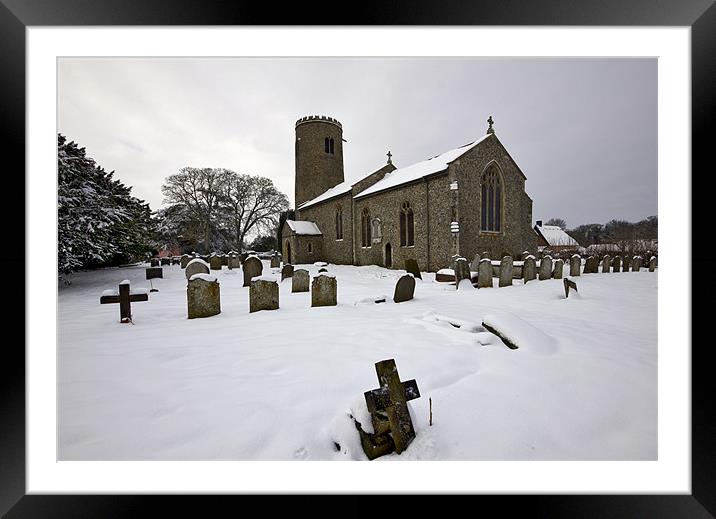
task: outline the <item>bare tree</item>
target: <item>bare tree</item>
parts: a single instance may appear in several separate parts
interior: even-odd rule
[[[223,187],[226,183],[230,172],[224,169],[186,167],[181,169],[179,173],[169,176],[162,187],[162,192],[165,197],[164,203],[179,204],[187,208],[191,214],[195,217],[203,228],[204,236],[204,248],[206,253],[210,253],[211,241],[211,234],[214,217],[218,210]]]
[[[228,172],[226,180],[222,185],[220,200],[222,208],[222,219],[225,227],[229,229],[235,247],[240,250],[247,235],[253,231],[262,232],[273,232],[278,222],[281,213],[289,208],[288,198],[276,188],[271,180],[265,177]]]
[[[564,219],[560,218],[550,218],[545,224],[545,225],[556,226],[560,227],[563,230],[567,229],[566,228],[566,222]]]

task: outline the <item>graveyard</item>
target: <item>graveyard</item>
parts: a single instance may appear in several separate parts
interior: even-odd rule
[[[389,396],[405,391],[408,404],[401,404],[402,419],[411,422],[408,441],[375,461],[424,460],[648,460],[657,458],[657,306],[658,272],[643,265],[637,272],[600,272],[604,266],[586,260],[578,277],[569,263],[554,265],[565,278],[553,279],[529,258],[517,268],[529,271],[529,281],[484,259],[476,266],[481,272],[500,271],[471,285],[472,268],[465,265],[411,279],[404,270],[370,266],[298,264],[282,272],[275,259],[261,261],[258,272],[210,260],[161,261],[161,276],[147,264],[75,272],[72,284],[58,287],[58,457],[64,460],[367,460],[357,422],[369,435],[378,423],[366,403],[382,410],[388,403],[388,386],[377,387],[376,364],[394,359],[397,368]],[[435,281],[457,275],[460,284]]]

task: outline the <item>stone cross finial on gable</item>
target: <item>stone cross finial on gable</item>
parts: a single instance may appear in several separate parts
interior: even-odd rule
[[[493,133],[494,133],[493,125],[494,123],[492,116],[489,116],[488,120],[487,121],[489,125],[487,132],[488,134]]]
[[[388,160],[387,161],[388,164],[392,164],[392,154],[389,150],[387,153]]]

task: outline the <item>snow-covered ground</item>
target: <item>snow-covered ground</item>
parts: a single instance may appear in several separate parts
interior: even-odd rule
[[[565,300],[562,280],[515,282],[513,287],[464,290],[433,282],[434,274],[423,274],[412,301],[396,304],[391,301],[396,280],[405,272],[374,267],[328,266],[338,281],[338,307],[310,308],[310,293],[291,293],[290,279],[280,284],[280,310],[248,313],[248,291],[238,270],[216,272],[221,286],[221,314],[210,318],[187,320],[185,272],[178,266],[164,266],[164,279],[152,280],[159,292],[150,294],[149,302],[132,303],[133,324],[119,324],[119,305],[99,305],[100,294],[128,278],[133,289],[148,287],[143,266],[76,273],[70,286],[59,286],[58,363],[59,458],[63,460],[223,459],[240,460],[366,460],[349,413],[370,428],[362,392],[379,387],[373,364],[394,357],[402,381],[415,378],[422,397],[409,402],[417,437],[404,454],[386,456],[380,460],[640,460],[657,458],[657,272],[590,274],[575,278],[579,291]],[[480,326],[484,317],[510,331],[521,347],[513,351]],[[428,426],[429,398],[432,402],[433,426]],[[375,304],[373,298],[388,295],[387,303]],[[315,276],[319,266],[304,266]],[[266,261],[263,273],[272,273]]]

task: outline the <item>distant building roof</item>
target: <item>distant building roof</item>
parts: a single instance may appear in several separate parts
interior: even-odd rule
[[[314,222],[306,221],[301,221],[285,220],[291,230],[297,235],[322,235],[322,233]]]
[[[448,165],[489,137],[495,134],[489,133],[479,139],[471,143],[455,149],[448,151],[424,161],[403,168],[399,168],[385,175],[384,178],[365,190],[355,195],[354,198],[358,198],[418,180],[426,176],[446,170]]]
[[[559,227],[550,225],[535,225],[534,229],[542,236],[549,246],[572,246],[577,247],[579,246],[578,242]]]

